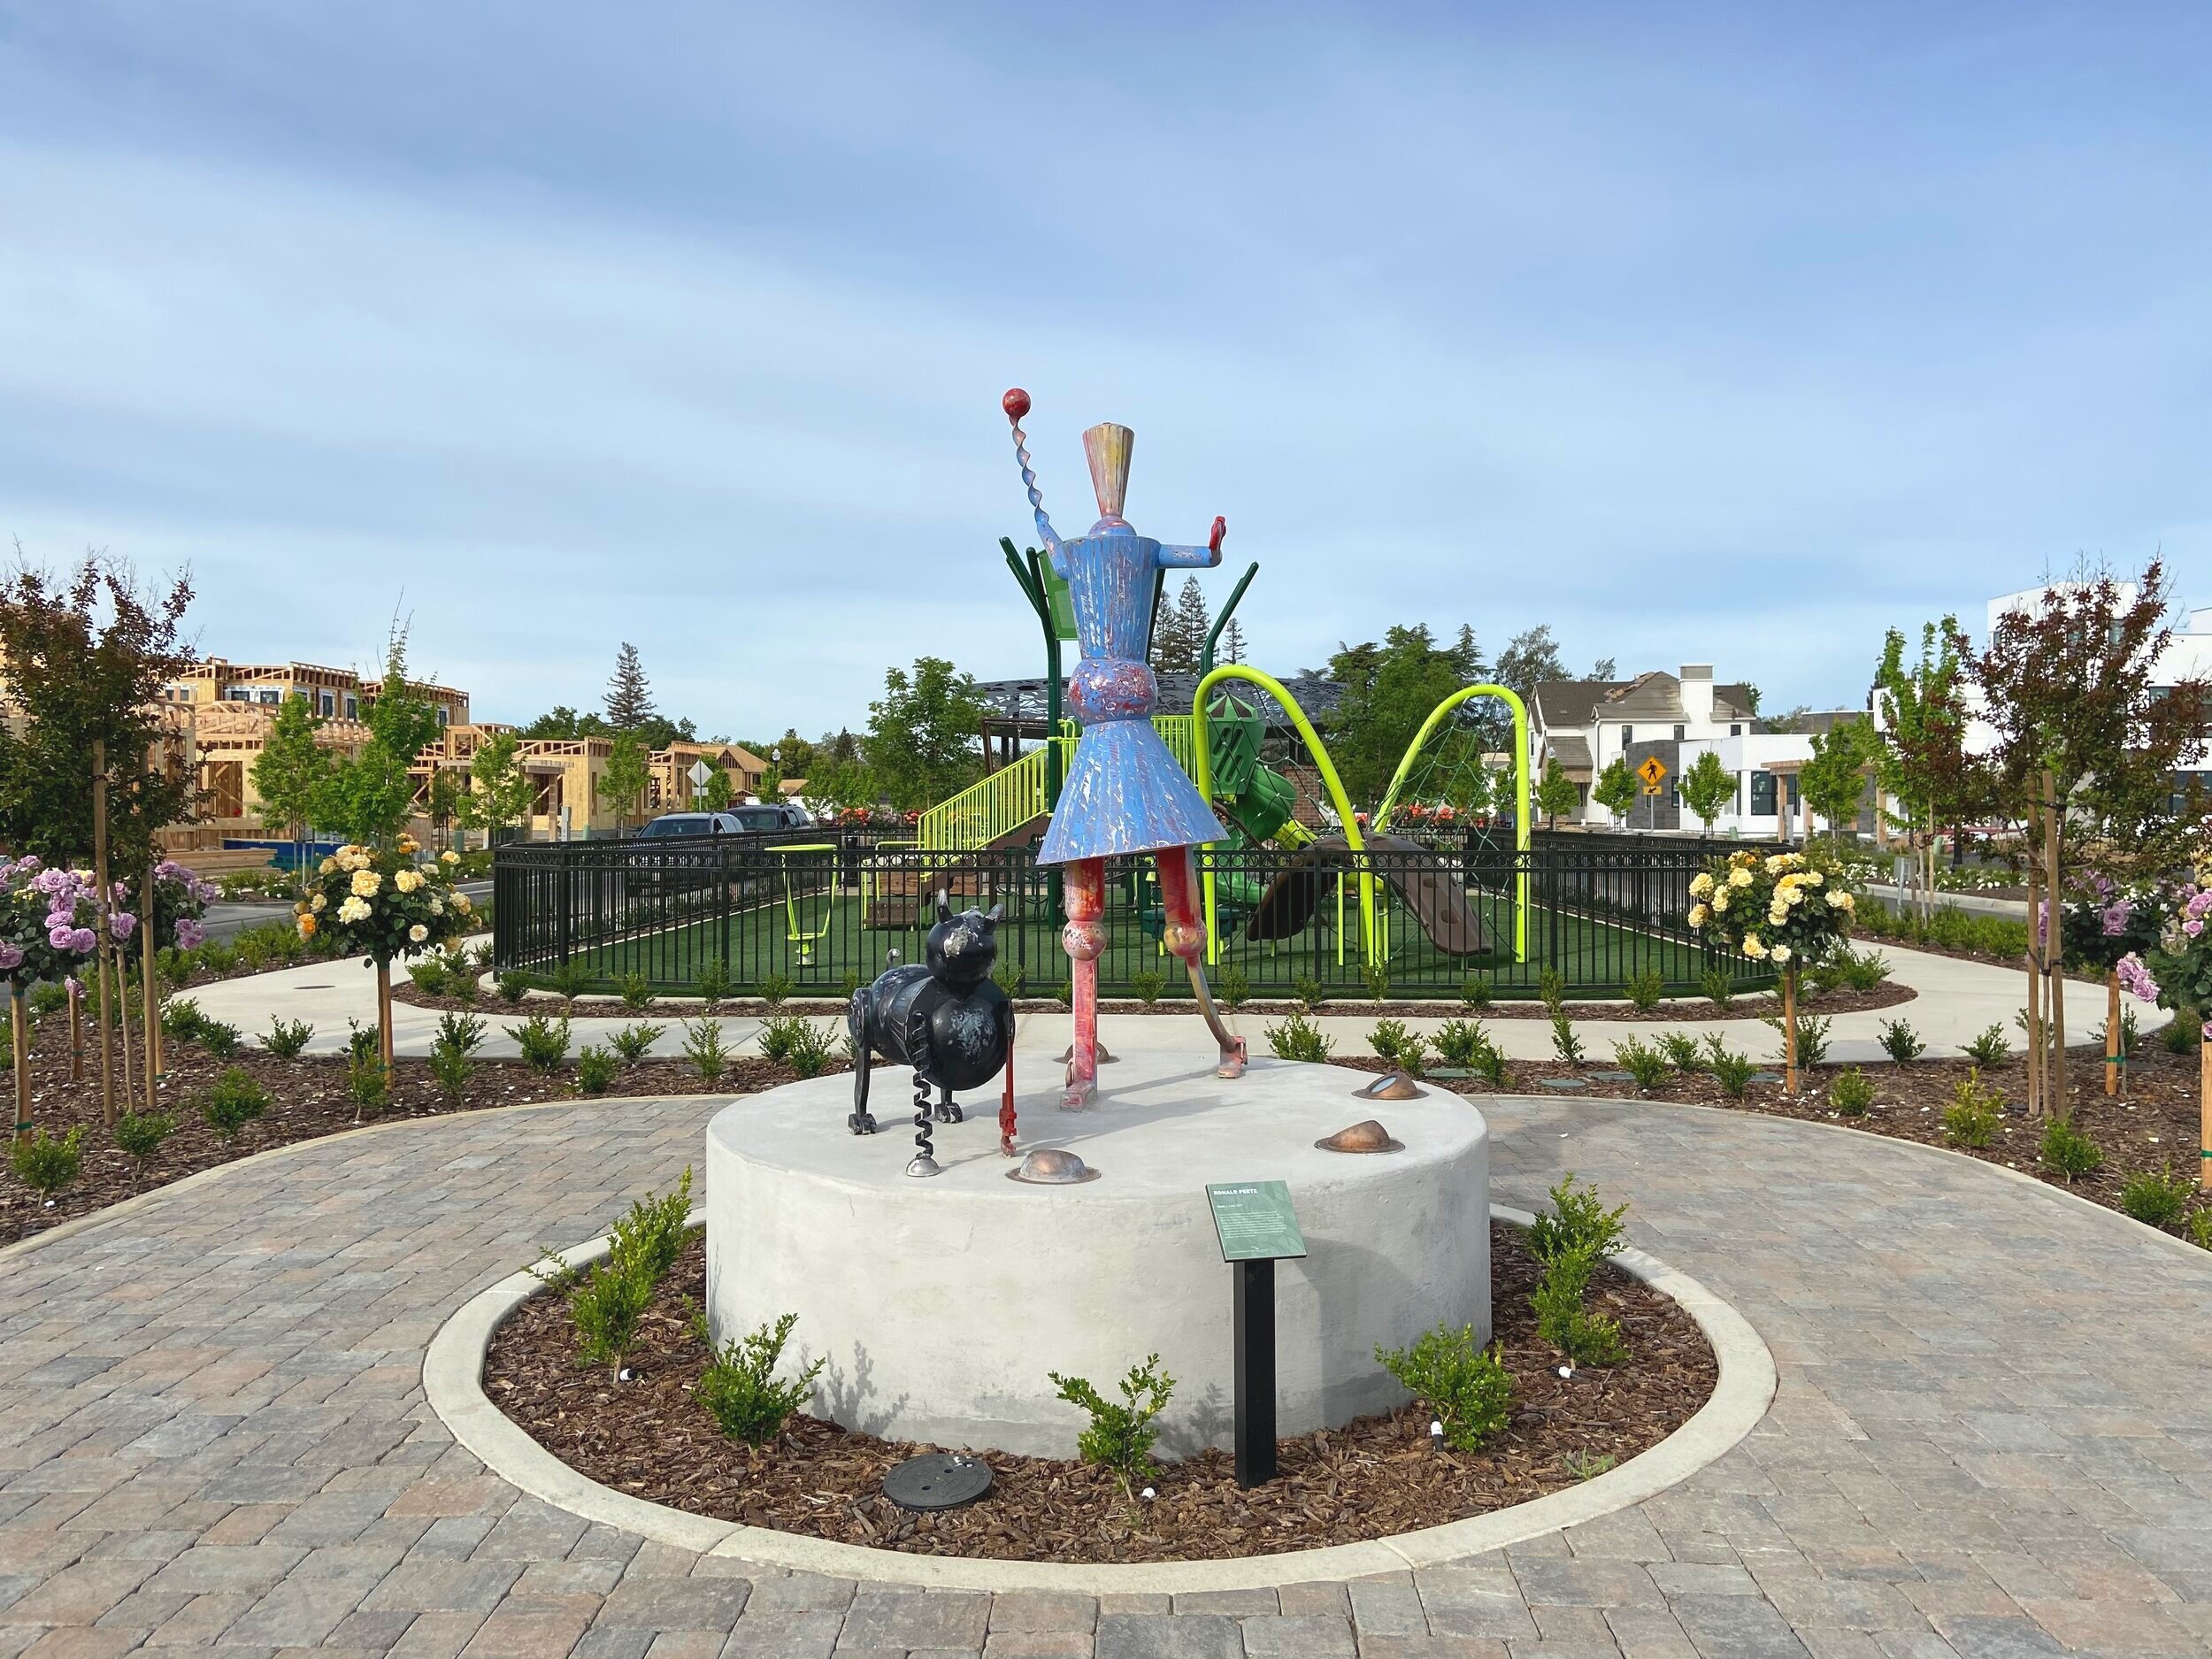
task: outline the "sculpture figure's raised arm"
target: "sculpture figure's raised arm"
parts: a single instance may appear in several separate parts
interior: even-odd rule
[[[1218,515],[1214,521],[1208,543],[1202,546],[1174,544],[1160,544],[1156,562],[1163,567],[1172,568],[1185,567],[1210,568],[1218,566],[1222,558],[1221,544],[1225,534],[1225,518]]]
[[[1067,575],[1058,538],[1042,506],[1041,496],[1025,446],[1025,435],[1019,424],[1032,406],[1028,393],[1017,387],[1005,392],[1002,405],[1010,421],[1020,471],[1033,510],[1033,518],[1044,549],[1056,572],[1064,577]]]

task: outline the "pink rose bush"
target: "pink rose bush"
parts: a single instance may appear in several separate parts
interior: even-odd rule
[[[0,973],[19,988],[39,981],[71,979],[95,954],[98,944],[96,889],[88,874],[49,866],[34,856],[0,863]],[[137,918],[121,907],[122,894],[117,890],[109,918],[111,936],[128,939]]]

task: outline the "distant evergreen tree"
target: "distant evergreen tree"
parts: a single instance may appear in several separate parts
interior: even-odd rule
[[[1609,656],[1597,659],[1588,677],[1594,681],[1609,682],[1617,679],[1617,659]]]
[[[1199,668],[1211,619],[1197,578],[1187,576],[1172,606],[1164,606],[1153,640],[1152,665],[1157,672],[1195,672]]]
[[[648,679],[634,645],[626,641],[620,644],[615,672],[604,701],[608,722],[616,731],[633,732],[650,722],[657,713]]]
[[[1220,660],[1231,664],[1243,664],[1246,660],[1247,646],[1239,618],[1232,617],[1225,630],[1220,644]]]

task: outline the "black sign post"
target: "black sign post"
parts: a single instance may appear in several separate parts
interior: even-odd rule
[[[1274,1261],[1303,1257],[1307,1253],[1286,1184],[1279,1181],[1210,1184],[1206,1189],[1225,1262],[1232,1265],[1235,1470],[1238,1485],[1244,1489],[1267,1483],[1278,1474]]]

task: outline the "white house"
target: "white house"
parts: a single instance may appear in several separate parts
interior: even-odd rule
[[[1765,731],[1750,711],[1751,693],[1740,683],[1716,684],[1709,664],[1685,664],[1678,675],[1655,671],[1624,682],[1557,681],[1539,684],[1531,706],[1532,765],[1555,765],[1578,786],[1574,821],[1601,827],[1617,823],[1609,810],[1591,797],[1595,783],[1613,760],[1625,758],[1632,772],[1655,757],[1667,771],[1656,795],[1640,795],[1620,826],[1758,837],[1826,829],[1825,820],[1804,811],[1796,776],[1812,755],[1812,733],[1860,712],[1847,710],[1807,717],[1803,732]],[[1713,749],[1737,783],[1734,801],[1709,826],[1681,803],[1677,786],[1686,769],[1705,750]]]

